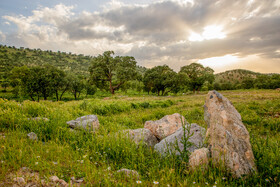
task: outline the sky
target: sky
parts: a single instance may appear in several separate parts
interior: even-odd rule
[[[116,55],[125,56],[134,56],[139,65],[149,68],[166,64],[174,70],[179,71],[181,67],[196,62],[214,69],[215,73],[233,69],[245,69],[265,73],[280,73],[280,0],[144,0],[138,1],[132,0],[23,0],[0,0],[0,44],[19,47],[39,48],[43,50],[62,51],[95,56],[109,50],[114,51]]]

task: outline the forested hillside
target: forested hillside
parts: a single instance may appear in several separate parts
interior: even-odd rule
[[[0,45],[0,74],[1,78],[5,78],[7,72],[8,72],[12,69],[17,66],[21,66],[25,65],[30,67],[33,66],[39,66],[47,64],[54,66],[66,72],[71,72],[77,74],[89,75],[88,69],[90,65],[91,56],[87,56],[80,54],[79,55],[63,52],[57,51],[59,52],[54,52],[50,50],[46,51],[42,51],[41,49],[17,48],[13,47],[9,47]]]

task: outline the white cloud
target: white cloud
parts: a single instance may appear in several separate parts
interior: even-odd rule
[[[1,38],[7,37],[11,41],[18,41],[26,47],[66,51],[95,55],[99,54],[106,50],[114,50],[120,55],[134,55],[140,64],[148,66],[167,64],[177,70],[182,66],[200,59],[209,59],[239,53],[240,59],[250,55],[256,55],[265,59],[273,58],[279,61],[279,55],[276,51],[280,48],[279,30],[280,10],[273,0],[255,0],[250,2],[241,0],[217,0],[215,4],[210,0],[162,0],[139,4],[127,3],[116,0],[112,0],[99,11],[93,12],[85,11],[74,14],[75,7],[59,4],[53,7],[42,7],[32,11],[32,16],[14,16],[8,15],[3,17],[8,23],[17,25],[16,34],[1,33]],[[225,61],[230,61],[226,58],[221,59]],[[248,64],[245,60],[243,64]]]
[[[3,34],[0,30],[0,40],[1,42],[5,42],[6,38],[5,34]]]

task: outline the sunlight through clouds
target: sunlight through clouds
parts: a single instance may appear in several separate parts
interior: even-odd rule
[[[202,34],[198,34],[193,32],[189,37],[189,41],[199,41],[215,39],[222,39],[226,37],[226,34],[221,31],[223,30],[221,26],[211,25],[209,26],[208,26],[204,28],[204,32]]]

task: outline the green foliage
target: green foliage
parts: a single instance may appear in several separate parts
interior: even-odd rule
[[[69,182],[71,177],[84,178],[84,186],[131,186],[136,185],[136,180],[142,181],[142,186],[152,186],[154,181],[159,181],[159,185],[182,186],[190,186],[194,185],[205,186],[206,181],[209,185],[226,186],[279,186],[280,156],[279,122],[280,101],[278,92],[270,90],[249,90],[245,92],[241,91],[222,92],[233,104],[240,113],[244,123],[250,133],[252,146],[258,171],[256,175],[241,179],[233,179],[223,167],[212,167],[211,162],[208,169],[194,172],[189,169],[187,163],[176,157],[163,158],[152,150],[143,146],[138,146],[120,132],[126,129],[132,129],[143,128],[145,121],[159,119],[168,114],[179,113],[185,116],[189,123],[196,123],[205,127],[203,113],[203,106],[206,96],[205,94],[168,97],[147,96],[143,97],[113,97],[108,100],[95,98],[77,101],[60,102],[41,101],[40,103],[31,101],[17,102],[0,99],[0,182],[4,182],[10,174],[15,174],[21,167],[27,167],[34,171],[38,171],[41,177],[48,178],[55,175]],[[82,131],[73,132],[68,129],[66,122],[87,114],[97,114],[100,124],[100,129],[95,133],[89,133]],[[140,175],[139,179],[120,176],[116,171],[122,168],[137,170]],[[38,135],[39,141],[30,141],[25,134],[33,131]],[[47,117],[49,121],[42,121],[27,120],[33,117]]]
[[[144,76],[143,81],[143,82],[145,86],[145,90],[149,93],[150,91],[155,92],[156,92],[159,96],[161,91],[161,95],[165,95],[170,92],[178,92],[179,87],[183,82],[184,81],[179,75],[166,65],[162,65],[164,66],[157,66],[151,69],[147,70]]]
[[[103,53],[104,54],[93,58],[91,67],[89,68],[91,77],[91,80],[98,88],[107,90],[114,94],[116,90],[117,90],[124,84],[128,81],[131,80],[136,79],[137,75],[136,66],[136,62],[134,58],[135,57],[123,56],[119,56],[113,57],[110,55],[114,55],[114,51],[107,51]]]
[[[65,85],[67,85],[65,78],[66,74],[62,71],[52,66],[48,65],[45,65],[41,67],[36,66],[29,68],[25,66],[21,67],[16,67],[12,69],[9,76],[11,84],[14,88],[14,93],[17,95],[25,94],[29,96],[34,102],[36,96],[38,102],[41,96],[46,100],[50,96],[55,93],[57,101],[59,100],[59,91],[63,91],[62,92],[60,99],[65,91]],[[24,93],[18,93],[22,91]]]
[[[192,91],[193,89],[193,92],[201,90],[202,87],[205,82],[208,81],[211,85],[214,80],[214,70],[208,67],[203,67],[203,65],[196,63],[192,63],[192,64],[185,66],[181,67],[180,73],[184,75],[186,75],[188,83],[189,86]]]

